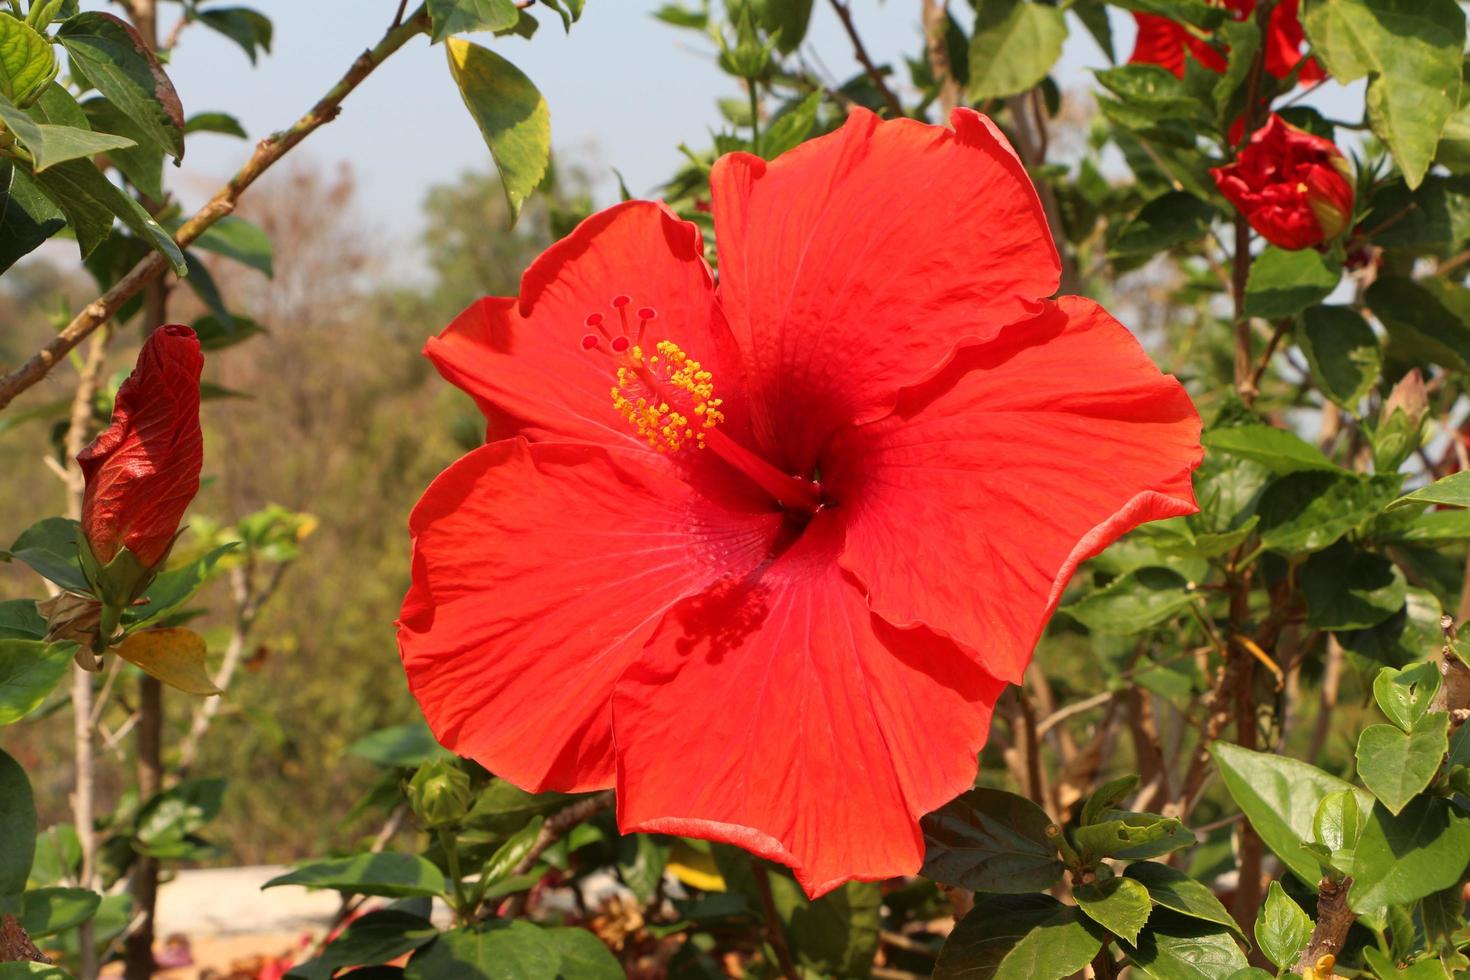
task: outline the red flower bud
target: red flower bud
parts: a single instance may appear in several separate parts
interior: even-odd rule
[[[154,331],[141,350],[136,367],[117,393],[111,426],[76,457],[86,481],[81,525],[97,563],[105,566],[126,546],[146,568],[155,566],[166,556],[187,507],[198,491],[203,449],[199,417],[202,352],[194,331],[187,326],[169,325]]]
[[[1252,227],[1271,243],[1290,250],[1313,247],[1346,231],[1353,212],[1354,190],[1347,161],[1332,142],[1290,125],[1274,113],[1266,125],[1254,134],[1233,165],[1211,170],[1219,190],[1247,217]]]

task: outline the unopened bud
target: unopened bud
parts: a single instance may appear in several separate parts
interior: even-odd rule
[[[473,798],[469,776],[451,760],[439,759],[424,764],[413,777],[408,788],[409,803],[424,829],[436,829],[451,826],[461,821],[469,811]]]

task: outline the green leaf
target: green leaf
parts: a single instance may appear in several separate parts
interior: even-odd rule
[[[58,967],[36,962],[0,962],[0,980],[73,980],[70,974]]]
[[[1197,97],[1189,91],[1181,80],[1165,69],[1155,65],[1143,64],[1131,64],[1097,71],[1096,76],[1101,85],[1120,99],[1122,104],[1145,120],[1177,120],[1189,122],[1199,121],[1203,116],[1203,107]],[[1165,195],[1161,200],[1169,200],[1171,195]]]
[[[557,974],[558,980],[622,980],[626,975],[621,965],[605,945],[589,929],[574,927],[557,927],[543,930],[543,936],[549,941],[560,957],[560,964]]]
[[[631,834],[620,837],[617,847],[617,870],[622,881],[640,901],[646,904],[650,902],[662,881],[667,858],[667,848],[659,844],[652,835],[644,834]]]
[[[1388,719],[1405,732],[1414,730],[1429,711],[1435,696],[1441,687],[1442,677],[1434,663],[1418,662],[1401,669],[1385,668],[1379,671],[1374,680],[1373,689],[1375,700]]]
[[[94,132],[83,128],[35,123],[28,115],[0,95],[0,121],[31,154],[36,173],[66,161],[134,146],[134,142],[124,137]]]
[[[44,36],[18,18],[6,16],[0,18],[0,97],[18,106],[26,106],[39,97],[58,75],[59,67],[50,43]]]
[[[1361,812],[1366,814],[1374,804],[1369,794],[1307,763],[1276,754],[1255,752],[1218,740],[1210,747],[1228,792],[1264,842],[1301,881],[1315,889],[1322,875],[1318,859],[1302,845],[1314,840],[1313,818],[1323,798],[1331,793],[1350,791],[1356,797]]]
[[[197,20],[232,40],[244,50],[253,65],[257,63],[257,50],[270,54],[273,37],[273,24],[269,18],[254,9],[239,7],[212,7],[197,12]]]
[[[1287,250],[1270,245],[1252,262],[1245,295],[1245,312],[1247,316],[1274,320],[1295,316],[1307,308],[1324,300],[1336,287],[1341,278],[1342,270],[1340,262],[1313,249]]]
[[[817,115],[822,99],[820,90],[807,97],[773,121],[761,136],[759,152],[767,160],[773,159],[798,145],[810,135],[816,123]]]
[[[1288,430],[1262,424],[1249,424],[1237,426],[1210,429],[1203,434],[1202,441],[1206,448],[1226,453],[1262,464],[1275,473],[1282,474],[1307,470],[1341,471],[1320,450]]]
[[[20,911],[20,896],[25,890],[35,852],[37,832],[37,818],[31,786],[23,768],[9,755],[0,749],[0,840],[5,843],[0,849],[0,912],[13,914]]]
[[[0,601],[0,640],[42,640],[48,631],[47,623],[38,611],[35,600],[16,600]]]
[[[1052,824],[1045,811],[1026,798],[996,789],[978,788],[969,791],[920,820],[927,850],[921,875],[944,884],[971,890],[1001,893],[1039,891],[1049,888],[1059,880],[1065,868],[1047,831]]]
[[[93,129],[101,132],[112,133],[132,139],[136,146],[110,153],[108,159],[128,180],[144,194],[156,201],[161,201],[164,197],[162,180],[164,152],[150,142],[137,125],[115,104],[101,97],[88,100],[82,108]]]
[[[1310,940],[1313,930],[1313,921],[1285,892],[1278,881],[1271,881],[1265,902],[1258,912],[1254,927],[1254,934],[1262,953],[1278,967],[1284,970],[1294,964]]]
[[[1257,508],[1262,543],[1269,549],[1287,553],[1309,552],[1323,549],[1378,512],[1396,494],[1401,481],[1397,475],[1367,476],[1352,473],[1300,472],[1287,475],[1273,482],[1263,493]]]
[[[63,823],[52,827],[38,836],[35,855],[27,885],[31,888],[40,888],[60,884],[67,880],[74,880],[81,863],[81,845],[73,825]]]
[[[428,0],[427,5],[432,27],[431,38],[433,43],[439,43],[454,34],[482,31],[496,32],[513,28],[519,19],[519,13],[514,0]]]
[[[451,71],[465,103],[486,141],[500,177],[513,218],[518,216],[523,203],[546,175],[550,158],[550,127],[549,110],[541,94],[527,76],[509,62],[487,49],[457,38],[446,40],[446,50]]]
[[[1141,632],[1163,623],[1185,611],[1196,599],[1186,579],[1173,570],[1157,567],[1144,567],[1121,575],[1105,587],[1063,608],[1067,614],[1096,632],[1126,635]]]
[[[190,117],[185,126],[185,133],[208,132],[234,136],[244,140],[249,136],[236,118],[223,112],[203,112]]]
[[[1067,907],[1045,894],[989,895],[977,895],[974,908],[958,923],[941,950],[933,975],[934,980],[1060,980],[1083,969],[1100,950],[1106,934],[1075,908]]]
[[[1351,307],[1318,305],[1307,308],[1295,335],[1297,344],[1305,354],[1315,384],[1325,396],[1343,408],[1354,410],[1372,388],[1382,369],[1383,356],[1380,342],[1364,318]]]
[[[444,873],[425,859],[415,855],[396,853],[375,853],[302,864],[293,871],[268,881],[262,888],[298,885],[314,889],[334,889],[344,893],[392,897],[435,896],[444,894],[448,886]]]
[[[584,8],[585,0],[539,0],[542,4],[554,10],[562,18],[565,30],[569,33],[572,23],[579,20]]]
[[[1183,872],[1157,862],[1139,862],[1129,866],[1125,873],[1127,877],[1139,881],[1146,888],[1153,903],[1176,913],[1222,926],[1245,938],[1233,918],[1210,889]]]
[[[439,932],[431,922],[419,916],[395,909],[384,909],[372,912],[353,922],[314,959],[290,968],[284,977],[302,980],[330,980],[342,968],[384,964],[421,947],[438,937]]]
[[[798,48],[806,36],[815,0],[764,0],[758,5],[760,25],[767,33],[776,36],[777,50],[784,54],[790,54]]]
[[[265,231],[248,220],[234,216],[226,216],[215,223],[193,242],[194,247],[232,259],[258,271],[269,277],[273,277],[273,244]]]
[[[1382,276],[1368,288],[1365,297],[1374,314],[1388,332],[1390,353],[1397,353],[1401,360],[1416,361],[1425,360],[1459,371],[1470,371],[1470,292],[1459,286],[1434,279],[1415,281],[1400,277]]]
[[[1059,9],[1026,0],[988,0],[978,8],[970,48],[970,72],[969,95],[973,102],[1013,95],[1026,91],[1045,78],[1060,56],[1067,32],[1064,16]]]
[[[1155,980],[1225,980],[1249,965],[1229,930],[1198,921],[1181,920],[1176,923],[1158,924],[1143,933],[1136,948],[1125,945],[1121,949],[1143,976]]]
[[[0,639],[0,726],[9,725],[23,718],[38,707],[66,675],[75,646],[69,643],[49,644],[39,640]]]
[[[1084,863],[1091,864],[1105,856],[1127,860],[1141,860],[1161,855],[1197,843],[1195,835],[1174,818],[1166,818],[1155,814],[1113,811],[1109,816],[1113,818],[1091,825],[1077,828],[1074,832],[1075,843]]]
[[[77,522],[64,518],[54,517],[41,520],[23,532],[9,549],[11,557],[28,565],[31,569],[64,589],[85,593],[90,591],[90,587],[82,571],[78,555],[80,532]]]
[[[1354,853],[1354,880],[1349,893],[1349,905],[1359,913],[1372,912],[1389,906],[1409,904],[1457,883],[1470,860],[1470,818],[1461,815],[1447,800],[1422,796],[1411,801],[1399,815],[1393,815],[1380,803],[1374,805]]]
[[[1378,724],[1368,726],[1360,734],[1356,755],[1359,776],[1367,787],[1392,814],[1398,815],[1412,798],[1424,790],[1439,770],[1441,761],[1448,750],[1448,714],[1436,711],[1422,719],[1409,734],[1392,725]]]
[[[472,977],[501,978],[508,980],[556,980],[561,962],[559,947],[536,926],[521,920],[498,920],[475,926],[450,930],[417,951],[404,969],[405,980],[461,980]]]
[[[542,818],[536,817],[499,847],[486,863],[482,873],[482,880],[488,885],[496,884],[509,876],[519,862],[528,854],[535,843],[544,823]]]
[[[1360,807],[1357,797],[1351,792],[1344,791],[1329,794],[1322,799],[1313,818],[1313,841],[1327,849],[1335,866],[1345,874],[1351,874],[1351,856],[1359,840],[1366,815]]]
[[[33,176],[43,191],[66,215],[77,236],[83,256],[87,256],[111,234],[113,217],[117,217],[140,238],[164,256],[177,274],[184,275],[187,271],[181,251],[171,237],[140,204],[113,184],[89,160],[72,160]]]
[[[208,314],[194,321],[192,325],[203,350],[208,351],[224,349],[244,341],[255,335],[265,334],[269,332],[264,326],[252,319],[236,314],[231,314],[229,321],[224,321],[212,314]]]
[[[1324,550],[1313,554],[1302,567],[1299,579],[1308,610],[1307,625],[1312,628],[1330,630],[1366,629],[1383,622],[1404,607],[1406,599],[1407,585],[1403,574],[1393,562],[1383,556],[1359,549],[1343,540]]]
[[[66,223],[64,215],[36,186],[30,177],[8,159],[0,157],[0,273],[5,272],[21,258],[30,253],[62,229]]]
[[[1434,504],[1458,507],[1470,507],[1470,471],[1462,471],[1451,475],[1401,497],[1390,504],[1386,509],[1390,511],[1406,507],[1428,504]]]
[[[145,803],[137,818],[135,836],[144,849],[177,843],[203,827],[217,816],[221,809],[227,781],[221,778],[190,778],[153,797]]]
[[[438,744],[428,726],[421,721],[382,729],[363,737],[348,747],[347,752],[386,768],[414,768],[435,758],[446,757],[450,754]]]
[[[151,143],[177,159],[182,159],[184,152],[184,119],[178,95],[159,62],[143,40],[132,27],[113,15],[99,12],[83,12],[64,21],[55,36],[93,85],[127,115]]]
[[[1368,222],[1378,226],[1371,237],[1374,244],[1411,256],[1428,255],[1445,258],[1459,251],[1470,235],[1470,182],[1463,178],[1431,175],[1416,189],[1411,191],[1402,179],[1387,182],[1375,190],[1368,203],[1370,213],[1382,219]]]
[[[92,917],[100,906],[101,896],[87,889],[63,887],[28,890],[22,897],[21,925],[32,939],[58,934],[81,924]]]
[[[1198,241],[1207,234],[1218,213],[1213,206],[1185,191],[1170,191],[1150,201],[1133,217],[1122,226],[1109,248],[1109,258],[1115,260],[1128,257],[1148,259],[1168,249]]]
[[[1115,877],[1075,888],[1073,894],[1078,905],[1088,917],[1115,935],[1132,944],[1136,943],[1139,933],[1148,921],[1152,907],[1148,890],[1139,882],[1127,877]]]
[[[783,874],[769,874],[769,881],[776,910],[794,955],[800,964],[819,975],[847,977],[865,976],[870,971],[878,949],[882,917],[882,893],[874,882],[851,882],[815,900],[809,899],[793,879]]]
[[[175,612],[198,592],[212,576],[214,568],[223,557],[236,549],[237,545],[231,542],[212,550],[195,560],[163,572],[149,586],[140,603],[124,612],[123,623],[131,628],[156,622],[169,613]]]
[[[1140,780],[1139,776],[1131,774],[1109,781],[1089,796],[1082,809],[1079,823],[1084,826],[1090,825],[1098,822],[1137,786]]]
[[[1373,130],[1391,150],[1410,188],[1417,187],[1430,167],[1447,121],[1458,107],[1466,32],[1465,14],[1454,0],[1314,0],[1302,13],[1303,26],[1314,53],[1338,82],[1347,83],[1366,76],[1370,79],[1366,95],[1368,119]]]
[[[1183,23],[1188,23],[1205,30],[1212,30],[1220,26],[1227,16],[1225,9],[1211,3],[1207,0],[1114,0],[1113,5],[1123,9],[1144,13],[1150,13]]]

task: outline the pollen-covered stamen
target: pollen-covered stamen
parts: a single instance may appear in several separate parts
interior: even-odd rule
[[[648,324],[659,317],[654,307],[638,307],[636,328],[631,328],[627,311],[631,298],[623,294],[612,299],[611,307],[619,312],[622,334],[613,337],[605,327],[602,313],[592,313],[585,320],[586,327],[599,331],[582,336],[582,349],[609,359],[616,378],[610,392],[614,409],[626,419],[649,446],[660,453],[707,449],[766,491],[783,509],[811,515],[825,505],[821,489],[815,482],[785,473],[716,428],[725,419],[721,399],[714,396],[714,375],[667,338],[646,349],[642,341]]]
[[[723,421],[722,400],[714,397],[713,376],[673,342],[665,340],[657,343],[646,356],[641,345],[626,346],[616,372],[616,382],[611,391],[614,408],[633,425],[638,434],[660,453],[688,448],[703,448],[709,431]]]

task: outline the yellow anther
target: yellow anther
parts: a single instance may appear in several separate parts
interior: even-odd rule
[[[704,448],[704,433],[724,420],[720,399],[714,398],[713,375],[671,341],[665,340],[655,345],[650,357],[637,344],[624,353],[625,363],[617,369],[616,384],[611,391],[613,406],[653,448],[660,452],[675,451],[690,446]],[[697,418],[697,424],[691,424],[690,418]]]

